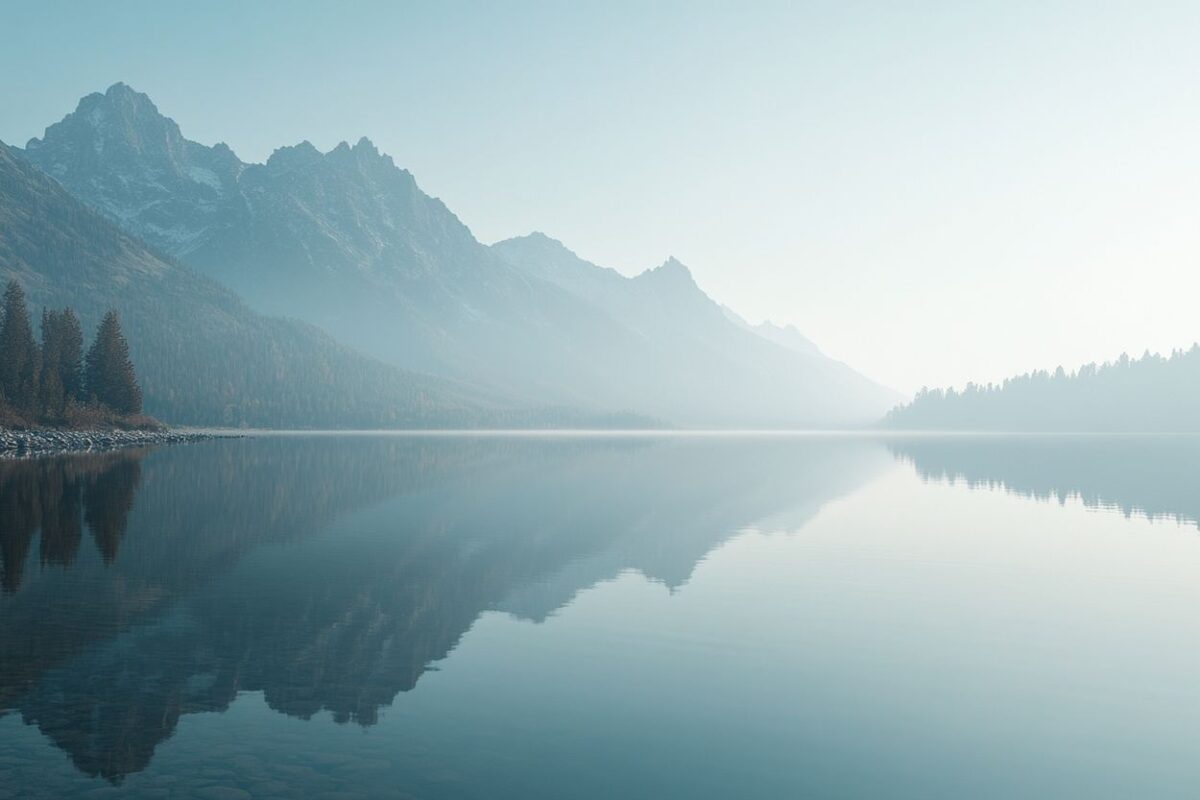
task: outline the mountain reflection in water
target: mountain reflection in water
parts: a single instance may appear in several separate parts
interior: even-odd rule
[[[303,719],[327,710],[335,721],[371,726],[397,693],[412,690],[432,663],[445,658],[482,613],[497,609],[536,621],[545,619],[583,589],[632,569],[672,587],[686,582],[698,561],[741,528],[768,518],[793,529],[828,502],[888,468],[887,450],[869,440],[602,437],[474,438],[322,436],[226,440],[166,450],[0,463],[0,528],[5,596],[0,601],[0,714],[17,713],[65,752],[81,772],[116,782],[145,768],[185,714],[226,710],[240,692],[261,691],[271,709]],[[85,526],[96,547],[80,546]]]

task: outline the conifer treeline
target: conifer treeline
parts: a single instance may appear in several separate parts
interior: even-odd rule
[[[41,344],[35,339],[23,289],[16,281],[10,281],[4,293],[0,319],[0,412],[0,420],[57,425],[68,423],[72,409],[87,407],[99,408],[123,416],[141,414],[142,396],[117,314],[110,310],[105,316],[85,357],[83,350],[83,336],[80,321],[72,309],[44,310],[41,323]]]
[[[1138,360],[1123,354],[1116,362],[1084,365],[1077,370],[1036,371],[1007,379],[1001,385],[968,383],[963,390],[921,389],[911,403],[892,410],[883,424],[894,429],[1035,432],[1200,432],[1200,413],[1196,402],[1200,395],[1200,345],[1172,352],[1169,357],[1147,352]]]

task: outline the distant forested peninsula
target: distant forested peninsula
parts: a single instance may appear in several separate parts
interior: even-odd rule
[[[884,426],[893,429],[1029,432],[1200,432],[1200,346],[1194,344],[1189,350],[1176,350],[1168,356],[1146,353],[1137,360],[1123,354],[1117,361],[1100,364],[1091,363],[1069,373],[1060,367],[1053,372],[1035,371],[989,385],[967,384],[964,389],[922,389],[910,403],[895,408],[885,417]]]
[[[75,429],[105,427],[132,428],[160,427],[156,421],[142,415],[142,395],[117,313],[106,312],[85,355],[82,326],[73,309],[42,310],[40,343],[35,337],[24,290],[16,280],[8,282],[0,309],[0,426],[12,428],[49,427]]]

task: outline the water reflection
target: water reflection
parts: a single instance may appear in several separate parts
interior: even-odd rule
[[[927,481],[962,481],[973,487],[1000,488],[1021,496],[1061,502],[1076,497],[1089,508],[1116,508],[1128,517],[1134,514],[1200,524],[1200,493],[1195,476],[1200,475],[1200,437],[1185,435],[1163,436],[1081,436],[1063,435],[997,436],[948,436],[905,437],[889,441],[889,446],[896,456],[913,464],[919,475]]]
[[[770,518],[782,527],[796,527],[817,509],[886,468],[887,451],[867,441],[754,441],[710,439],[434,439],[313,437],[224,441],[151,453],[5,464],[0,514],[7,595],[0,603],[0,714],[15,710],[70,756],[79,771],[115,782],[145,767],[185,714],[225,710],[241,691],[261,691],[271,709],[303,719],[328,710],[335,721],[372,725],[397,693],[412,690],[430,665],[447,656],[483,611],[503,610],[534,620],[544,619],[583,589],[631,568],[673,587],[687,580],[699,559],[742,527]],[[95,552],[80,547],[81,516],[96,541]],[[42,559],[34,565],[27,553],[40,530]]]
[[[116,556],[140,477],[139,462],[144,452],[127,451],[119,454],[95,455],[39,460],[0,461],[0,585],[6,593],[15,592],[20,586],[30,548],[36,534],[40,533],[40,563],[69,567],[78,552],[85,522],[103,559],[108,562]]]

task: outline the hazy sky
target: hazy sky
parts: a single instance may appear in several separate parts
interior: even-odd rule
[[[79,97],[121,80],[146,93],[196,141],[226,142],[245,160],[263,160],[275,147],[307,139],[323,149],[367,134],[487,242],[540,229],[591,260],[633,274],[674,255],[690,266],[703,289],[752,319],[794,323],[830,353],[895,388],[994,380],[1014,372],[1190,345],[1200,331],[1200,3],[1013,2],[881,3],[427,3],[31,3],[0,0],[0,139],[19,145],[74,108]]]

